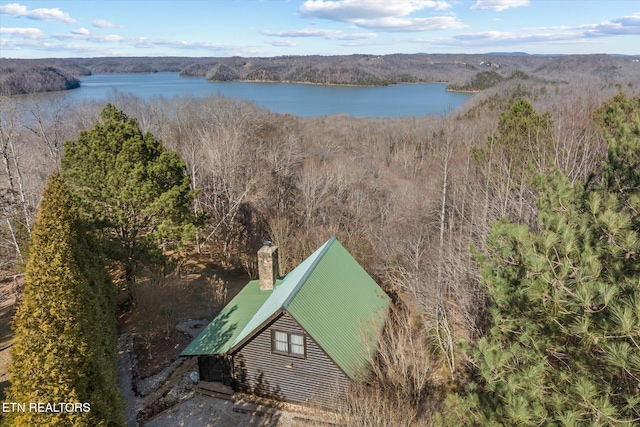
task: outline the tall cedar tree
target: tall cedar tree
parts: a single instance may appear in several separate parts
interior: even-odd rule
[[[26,285],[12,325],[15,339],[12,349],[11,384],[7,393],[7,401],[27,404],[26,410],[5,414],[4,426],[112,426],[125,425],[116,378],[116,322],[113,286],[100,259],[93,255],[90,235],[79,219],[77,206],[67,186],[58,174],[50,178],[44,191],[33,232],[26,272]],[[40,412],[27,410],[30,402],[53,403],[90,403],[90,412]]]
[[[623,425],[640,425],[640,98],[628,98],[620,93],[601,108],[596,119],[604,123],[609,155],[603,162],[601,179],[590,185],[579,182],[572,184],[565,176],[557,172],[548,177],[538,176],[535,185],[539,192],[537,203],[539,210],[537,230],[503,220],[495,225],[487,243],[487,253],[480,258],[482,279],[493,302],[491,310],[493,328],[472,350],[471,359],[476,369],[476,376],[463,395],[452,398],[447,425],[508,426],[556,425],[561,426]]]
[[[101,236],[107,256],[122,267],[131,293],[139,268],[162,260],[160,248],[194,234],[195,219],[191,213],[195,192],[190,189],[190,180],[186,173],[186,166],[176,153],[167,151],[161,141],[156,139],[150,132],[143,133],[136,119],[129,117],[109,103],[101,112],[102,123],[96,123],[93,129],[81,132],[77,141],[67,141],[61,163],[63,175],[81,201],[82,209]]]

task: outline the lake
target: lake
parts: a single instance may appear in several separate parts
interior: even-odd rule
[[[116,93],[133,95],[146,100],[161,96],[167,98],[193,96],[197,97],[218,95],[249,100],[274,112],[295,114],[302,117],[338,114],[345,114],[357,117],[402,117],[435,114],[445,115],[461,106],[472,95],[445,91],[445,84],[402,84],[384,87],[333,86],[283,83],[211,82],[202,78],[180,77],[178,73],[155,73],[151,74],[97,74],[81,78],[81,87],[60,93],[69,101],[89,100],[106,101]]]

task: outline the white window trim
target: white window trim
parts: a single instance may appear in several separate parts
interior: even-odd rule
[[[284,330],[273,329],[271,332],[271,347],[272,353],[277,354],[300,358],[306,358],[307,342],[305,334],[296,333]],[[286,343],[287,351],[277,349],[277,344],[283,344],[285,343],[284,339],[276,340],[276,336],[279,334],[286,334]],[[302,344],[294,343],[292,337],[300,337],[302,340]],[[294,348],[298,347],[302,346],[302,353],[294,351]]]

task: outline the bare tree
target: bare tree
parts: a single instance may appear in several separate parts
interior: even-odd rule
[[[21,243],[18,238],[14,223],[17,219],[16,214],[17,210],[22,212],[20,223],[29,233],[31,228],[31,213],[28,205],[23,178],[23,172],[20,162],[19,142],[22,136],[22,129],[21,116],[23,112],[20,107],[23,106],[6,97],[0,97],[0,154],[4,168],[2,176],[6,186],[2,193],[1,212],[7,228],[18,259],[22,261]]]
[[[72,139],[74,135],[69,132],[69,126],[65,123],[69,116],[69,105],[60,98],[55,98],[46,102],[34,99],[29,102],[28,111],[29,120],[25,124],[25,128],[33,134],[37,140],[43,144],[51,160],[52,168],[58,171],[64,143],[65,139]]]

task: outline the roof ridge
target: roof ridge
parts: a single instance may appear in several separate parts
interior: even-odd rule
[[[303,262],[304,263],[317,252],[317,254],[312,263],[305,269],[297,283],[292,283],[292,288],[286,295],[282,295],[282,302],[277,301],[280,298],[276,297],[283,292],[287,284],[287,280],[291,278],[291,273],[299,268],[300,265],[285,276],[281,285],[273,289],[270,296],[264,301],[234,340],[231,345],[232,349],[242,342],[275,313],[279,311],[286,310],[291,302],[295,297],[302,286],[306,281],[317,265],[319,260],[324,256],[327,250],[337,239],[333,236]],[[278,304],[269,304],[274,298]]]
[[[286,310],[291,302],[295,297],[301,288],[310,276],[324,256],[328,250],[333,244],[337,240],[336,236],[332,236],[324,245],[323,249],[305,272],[295,287],[289,295],[282,304],[281,308]]]

